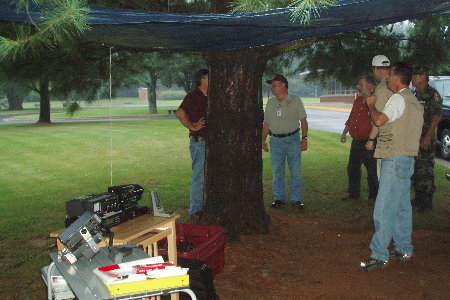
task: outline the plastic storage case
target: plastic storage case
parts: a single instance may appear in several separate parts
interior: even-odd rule
[[[213,275],[216,275],[222,271],[224,267],[224,255],[225,237],[223,229],[221,226],[205,226],[186,224],[176,224],[177,252],[177,256],[180,258],[194,259],[206,262],[211,268]],[[163,239],[159,244],[159,255],[167,255],[167,239]]]

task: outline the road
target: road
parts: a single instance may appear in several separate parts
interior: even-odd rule
[[[306,107],[307,116],[308,124],[309,128],[313,129],[337,133],[342,133],[345,126],[345,123],[349,115],[349,112],[338,111],[319,109],[315,109]]]

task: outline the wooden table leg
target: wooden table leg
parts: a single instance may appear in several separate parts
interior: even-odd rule
[[[171,233],[167,236],[168,244],[168,256],[169,260],[173,262],[176,266],[177,262],[177,255],[176,236],[176,232],[175,219],[168,224],[170,226],[167,226],[171,229]]]
[[[175,220],[169,222],[168,226],[171,230],[171,233],[167,236],[168,244],[168,257],[169,261],[172,261],[176,266],[177,264],[177,256],[176,235],[176,231]],[[171,300],[179,300],[179,293],[173,293],[175,294],[171,294]]]

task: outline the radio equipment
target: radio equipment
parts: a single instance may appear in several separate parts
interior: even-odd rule
[[[144,190],[140,185],[134,184],[129,184],[125,185],[107,187],[109,192],[101,194],[93,194],[77,198],[66,202],[66,228],[87,211],[97,214],[102,221],[102,225],[109,228],[133,218],[137,214],[141,214],[146,212],[146,207],[138,207],[138,202],[141,198]]]
[[[103,235],[101,233],[101,219],[94,213],[87,211],[82,215],[63,231],[58,237],[65,247],[60,254],[72,264],[83,255],[86,259],[92,258],[99,250],[98,243],[103,239]]]

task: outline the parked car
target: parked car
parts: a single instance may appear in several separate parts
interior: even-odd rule
[[[442,115],[438,124],[437,129],[437,154],[446,159],[450,159],[450,76],[430,76],[430,85],[434,87],[440,94],[443,99]]]
[[[443,100],[442,114],[437,128],[437,133],[438,141],[437,145],[438,149],[438,153],[442,158],[446,159],[450,159],[450,96],[445,96]]]

